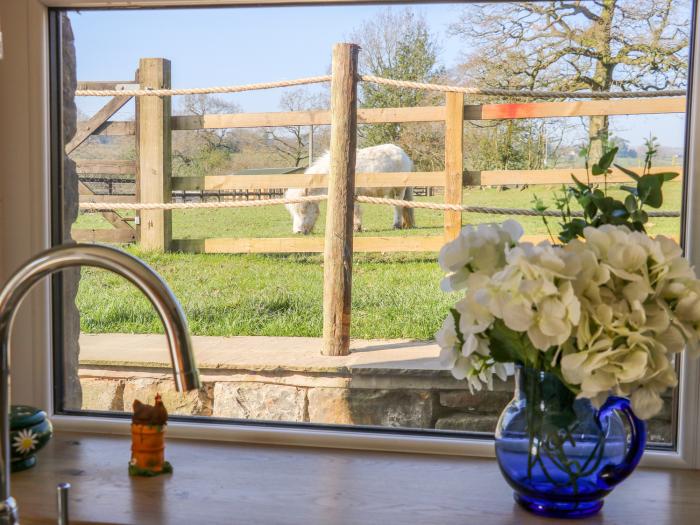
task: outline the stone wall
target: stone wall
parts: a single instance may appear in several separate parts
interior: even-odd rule
[[[79,342],[80,329],[79,312],[75,302],[80,278],[80,271],[77,267],[62,271],[62,313],[63,341],[62,363],[64,391],[64,408],[75,409],[81,407],[81,391],[77,373],[79,357]],[[74,94],[77,85],[76,68],[76,56],[72,28],[67,13],[61,13],[62,66],[62,126],[64,143],[68,143],[75,135],[77,124],[77,111]],[[63,242],[72,242],[71,227],[77,218],[79,201],[78,180],[75,162],[64,154],[62,194],[63,208]]]
[[[275,375],[268,372],[241,371],[229,372],[203,370],[204,387],[198,391],[181,394],[175,391],[171,377],[166,369],[124,368],[112,365],[103,367],[92,365],[82,367],[80,372],[83,395],[83,408],[87,410],[110,411],[130,411],[134,399],[151,402],[158,392],[171,413],[178,414],[253,420],[280,421],[304,423],[362,425],[493,433],[501,410],[512,399],[512,383],[500,384],[497,390],[472,394],[447,374],[432,372],[421,377],[414,372],[408,382],[405,375],[381,373],[371,382],[327,373],[290,371],[279,370]],[[670,411],[650,422],[651,440],[667,442],[670,438]]]
[[[163,337],[159,335],[120,334],[82,334],[81,339],[80,379],[83,392],[83,408],[89,410],[129,412],[135,398],[149,403],[160,392],[169,411],[175,414],[241,419],[323,424],[359,425],[481,432],[493,433],[502,408],[512,399],[513,383],[494,381],[494,390],[470,394],[466,382],[455,380],[439,361],[439,349],[435,343],[400,340],[353,341],[351,355],[341,357],[321,356],[321,339],[280,337],[192,337],[203,386],[199,391],[181,394],[175,391]],[[668,410],[650,424],[653,441],[670,440],[671,416]]]
[[[83,394],[83,409],[102,411],[130,411],[134,400],[152,401],[158,392],[172,414],[208,416],[239,419],[315,423],[322,424],[372,425],[393,427],[483,431],[492,433],[499,413],[512,396],[509,392],[488,392],[473,396],[461,390],[440,389],[327,387],[319,380],[319,386],[314,386],[307,381],[300,385],[262,381],[233,381],[223,377],[213,381],[206,381],[202,389],[182,394],[175,391],[171,378],[164,373],[133,377],[126,370],[122,377],[112,369],[107,377],[97,377],[97,369],[81,369],[81,382]]]

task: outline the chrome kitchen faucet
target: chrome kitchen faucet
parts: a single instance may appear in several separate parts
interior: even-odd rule
[[[89,266],[105,269],[122,276],[131,282],[145,294],[156,309],[165,327],[165,334],[168,342],[176,387],[178,391],[195,389],[201,386],[185,315],[173,292],[154,270],[137,258],[117,249],[100,245],[72,244],[58,246],[45,251],[27,261],[9,280],[0,293],[0,517],[0,525],[15,525],[19,523],[17,504],[10,494],[9,391],[9,356],[10,334],[15,313],[27,293],[40,279],[53,273],[70,267]],[[66,485],[62,496],[67,505]],[[61,523],[67,524],[67,516],[63,516]],[[67,514],[65,506],[63,512]]]

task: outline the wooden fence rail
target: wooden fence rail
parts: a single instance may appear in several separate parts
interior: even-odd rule
[[[464,186],[491,186],[514,185],[551,185],[572,184],[572,174],[581,180],[585,181],[587,176],[585,168],[559,168],[557,169],[527,170],[499,170],[471,171],[465,172],[464,181]],[[616,168],[612,168],[612,172],[608,177],[608,182],[615,183],[628,182],[632,179]],[[675,181],[682,181],[682,170],[682,166],[664,166],[651,168],[651,173],[676,172],[681,174]],[[597,181],[602,182],[602,177],[595,177]]]
[[[135,161],[127,160],[94,160],[78,159],[76,162],[76,170],[78,174],[135,174],[137,169],[137,165]]]
[[[172,177],[172,190],[209,190],[242,189],[295,188],[323,188],[328,187],[328,176],[324,174],[291,174],[289,175],[263,175],[243,176],[229,175],[198,177]],[[427,186],[444,186],[443,171],[433,172],[400,172],[356,173],[355,178],[357,187]]]
[[[234,174],[226,175],[195,177],[172,177],[172,193],[183,191],[261,190],[296,187],[305,188],[324,188],[328,186],[328,178],[326,174],[254,175],[242,176]],[[463,171],[462,186],[541,185],[557,185],[571,183],[572,174],[580,179],[586,179],[586,171],[581,168],[559,168],[535,170],[501,170]],[[430,172],[391,172],[357,173],[355,177],[357,187],[419,186],[444,187],[446,183],[444,171],[432,171]],[[78,163],[78,173],[122,174],[133,173],[132,168],[124,168],[108,165],[101,167],[100,161],[95,161],[96,169],[87,164]],[[680,173],[679,182],[683,179],[682,166],[659,166],[651,169],[652,174],[672,171]],[[615,167],[607,180],[613,183],[628,182],[630,178]],[[127,184],[121,179],[116,179],[119,183]],[[115,179],[104,178],[105,182]],[[114,199],[113,202],[127,202]],[[126,161],[130,166],[132,161]]]
[[[563,117],[631,115],[685,113],[686,97],[668,97],[670,98],[646,99],[641,103],[636,100],[585,101],[569,102],[552,102],[464,105],[463,114],[464,120],[490,120]],[[330,111],[324,110],[313,111],[217,114],[198,116],[175,116],[171,118],[172,131],[212,129],[330,125],[331,121]],[[444,122],[446,117],[446,106],[425,106],[419,107],[370,109],[358,108],[357,119],[358,124],[425,122]]]

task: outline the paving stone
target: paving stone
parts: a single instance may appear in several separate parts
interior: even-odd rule
[[[306,389],[293,386],[255,382],[217,382],[214,386],[214,396],[213,416],[220,417],[243,419],[301,422],[306,421]]]
[[[125,411],[131,412],[133,403],[135,399],[148,404],[153,404],[156,394],[160,394],[163,402],[169,414],[186,415],[200,415],[204,416],[212,414],[211,387],[205,384],[200,390],[180,393],[176,389],[172,379],[133,378],[125,381],[123,401]]]
[[[124,382],[121,380],[112,380],[96,378],[81,378],[80,382],[82,390],[82,410],[110,411],[123,411],[123,404]]]
[[[356,389],[322,388],[309,389],[308,400],[309,421],[315,423],[338,424],[373,425],[393,427],[432,428],[434,409],[434,395],[428,391]]]
[[[469,391],[459,390],[440,392],[440,404],[445,407],[454,408],[469,411],[476,411],[480,413],[490,413],[499,414],[513,398],[513,393],[506,391],[483,391],[472,394]]]

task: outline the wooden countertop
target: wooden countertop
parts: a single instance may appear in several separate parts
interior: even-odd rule
[[[232,444],[169,439],[165,455],[174,467],[174,474],[153,478],[132,478],[127,475],[130,444],[128,437],[58,433],[40,454],[36,468],[12,475],[12,494],[18,501],[22,525],[55,523],[55,489],[57,482],[71,482],[71,524],[276,524],[484,525],[553,525],[561,521],[534,517],[516,506],[494,460],[470,458]],[[609,496],[601,514],[582,523],[589,524],[618,524],[643,523],[683,525],[700,523],[700,471],[669,471],[640,469]]]

